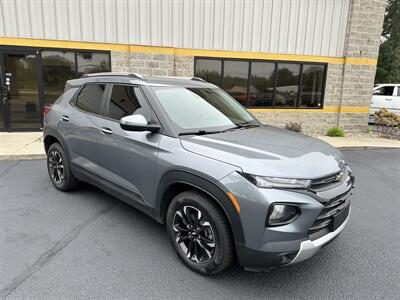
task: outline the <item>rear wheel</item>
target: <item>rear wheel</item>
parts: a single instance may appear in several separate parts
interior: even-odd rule
[[[186,191],[176,196],[172,201],[168,209],[167,216],[167,229],[170,240],[176,252],[186,266],[195,271],[202,274],[215,274],[222,271],[232,263],[234,256],[233,243],[229,225],[224,215],[214,201],[202,194],[194,191]]]
[[[55,187],[60,190],[65,191],[70,190],[76,187],[78,182],[74,177],[71,172],[69,164],[63,148],[59,143],[54,143],[50,145],[47,154],[47,162],[48,172],[51,180]]]

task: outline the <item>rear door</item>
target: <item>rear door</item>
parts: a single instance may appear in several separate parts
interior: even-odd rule
[[[97,140],[100,135],[100,130],[103,126],[105,110],[105,103],[107,95],[107,84],[95,84],[91,83],[83,86],[74,100],[64,108],[60,115],[59,129],[62,133],[66,142],[73,168],[77,166],[86,171],[99,175]]]
[[[102,176],[115,184],[119,191],[129,195],[134,202],[148,206],[153,206],[153,200],[155,193],[155,185],[154,181],[155,175],[158,150],[161,134],[157,133],[125,131],[120,127],[119,120],[125,116],[135,114],[140,114],[146,117],[148,121],[156,123],[156,118],[139,87],[131,85],[113,85],[110,93],[110,97],[106,104],[107,119],[103,120],[103,126],[98,141],[99,165],[100,163]]]

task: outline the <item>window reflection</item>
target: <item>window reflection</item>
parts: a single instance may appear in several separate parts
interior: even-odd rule
[[[300,69],[300,64],[292,64],[278,63],[277,72],[277,79],[275,99],[275,106],[284,106],[295,107],[296,105],[297,99]]]
[[[75,56],[74,52],[60,51],[42,51],[43,73],[44,86],[45,96],[45,103],[52,103],[62,94],[66,81],[70,79],[75,78]]]
[[[230,61],[228,60],[224,62],[223,87],[225,91],[226,91],[241,104],[247,106],[247,89],[249,65],[249,61]]]
[[[274,83],[275,67],[275,63],[257,62],[252,62],[251,69],[250,83],[249,98],[248,106],[273,106]]]
[[[218,86],[221,86],[221,74],[222,62],[221,60],[199,59],[197,60],[196,61],[196,71],[195,76],[203,79]]]
[[[318,65],[311,65],[303,64],[302,81],[302,88],[299,106],[304,107],[313,107],[317,106],[318,107],[322,105],[323,84],[323,80],[324,66]]]
[[[104,53],[82,52],[78,52],[77,54],[78,74],[78,78],[84,74],[91,73],[103,72],[107,72],[111,71],[110,68],[110,64],[109,55]]]
[[[253,107],[269,107],[292,108],[304,107],[317,108],[322,108],[323,104],[324,86],[326,65],[315,63],[289,63],[269,61],[249,60],[241,60],[208,58],[200,58],[195,60],[196,68],[196,76],[204,79],[215,84],[222,81],[222,88],[244,106]]]

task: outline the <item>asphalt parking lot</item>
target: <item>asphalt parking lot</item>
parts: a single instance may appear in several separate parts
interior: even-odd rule
[[[83,185],[75,192],[63,193],[53,188],[47,175],[45,161],[0,161],[0,298],[15,299],[83,299],[96,298],[111,299],[168,298],[213,299],[265,299],[269,298],[288,299],[400,299],[400,150],[366,150],[344,152],[356,175],[356,189],[352,204],[352,215],[348,226],[338,238],[310,260],[300,264],[266,273],[251,273],[234,266],[224,273],[213,277],[203,277],[188,270],[180,262],[169,244],[164,227],[140,212],[89,185]]]

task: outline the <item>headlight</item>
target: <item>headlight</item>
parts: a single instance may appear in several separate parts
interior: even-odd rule
[[[293,205],[279,204],[272,204],[269,210],[267,215],[266,226],[280,226],[288,224],[294,221],[300,215],[300,211],[298,207]]]
[[[242,174],[244,177],[257,186],[263,188],[294,188],[307,189],[310,185],[312,180],[304,179],[279,178],[277,177],[269,177],[259,176],[247,174]]]

